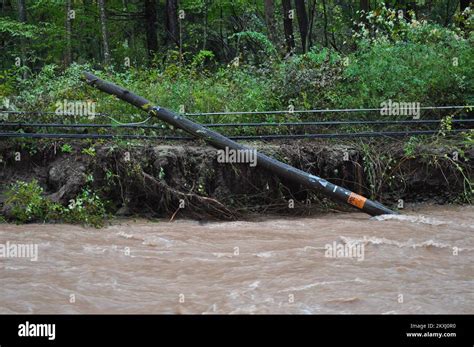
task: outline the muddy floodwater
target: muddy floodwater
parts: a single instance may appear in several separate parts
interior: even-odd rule
[[[203,223],[185,220],[152,222],[144,220],[122,220],[102,229],[84,228],[79,226],[38,224],[20,226],[0,224],[0,244],[10,247],[25,244],[37,244],[37,260],[10,256],[0,258],[0,313],[195,313],[199,314],[278,313],[316,314],[321,313],[474,313],[474,208],[470,206],[432,206],[404,212],[404,216],[385,216],[373,218],[361,213],[334,213],[305,218],[272,217],[249,221]]]

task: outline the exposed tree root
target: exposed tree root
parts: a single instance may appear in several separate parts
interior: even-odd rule
[[[169,198],[178,201],[178,208],[173,214],[170,220],[173,220],[179,210],[188,208],[194,214],[198,215],[202,218],[204,214],[210,215],[215,218],[216,216],[220,219],[233,220],[237,218],[237,215],[216,199],[200,196],[196,194],[188,192],[189,193],[182,192],[170,187],[165,183],[148,174],[142,170],[142,172],[144,183],[149,182],[158,187],[162,193],[164,192]]]

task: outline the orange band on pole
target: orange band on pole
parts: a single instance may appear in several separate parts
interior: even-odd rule
[[[362,209],[367,199],[367,198],[364,197],[358,194],[351,192],[351,193],[347,201],[350,204],[357,207],[357,208]]]

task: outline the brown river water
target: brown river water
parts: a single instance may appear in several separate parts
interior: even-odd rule
[[[209,314],[286,313],[310,314],[327,313],[474,313],[474,206],[424,206],[397,216],[384,216],[373,218],[361,213],[334,213],[305,218],[267,218],[249,221],[201,223],[187,220],[150,222],[145,220],[120,220],[103,229],[66,225],[35,224],[19,226],[0,224],[0,246],[37,245],[37,260],[12,256],[11,252],[0,258],[0,313],[186,313]]]

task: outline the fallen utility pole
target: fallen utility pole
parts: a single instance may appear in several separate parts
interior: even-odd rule
[[[163,121],[175,127],[183,130],[197,138],[202,139],[219,149],[223,149],[227,148],[240,151],[248,151],[252,149],[236,142],[216,132],[212,131],[181,116],[161,107],[152,105],[148,100],[112,83],[103,80],[88,72],[84,72],[84,77],[87,83],[102,91],[115,96],[145,111]],[[396,213],[378,202],[372,201],[360,195],[331,183],[317,176],[309,174],[303,171],[269,157],[261,153],[257,152],[257,161],[258,165],[271,172],[281,177],[295,182],[307,187],[318,190],[332,199],[342,203],[351,205],[373,216],[385,214],[394,214]]]

